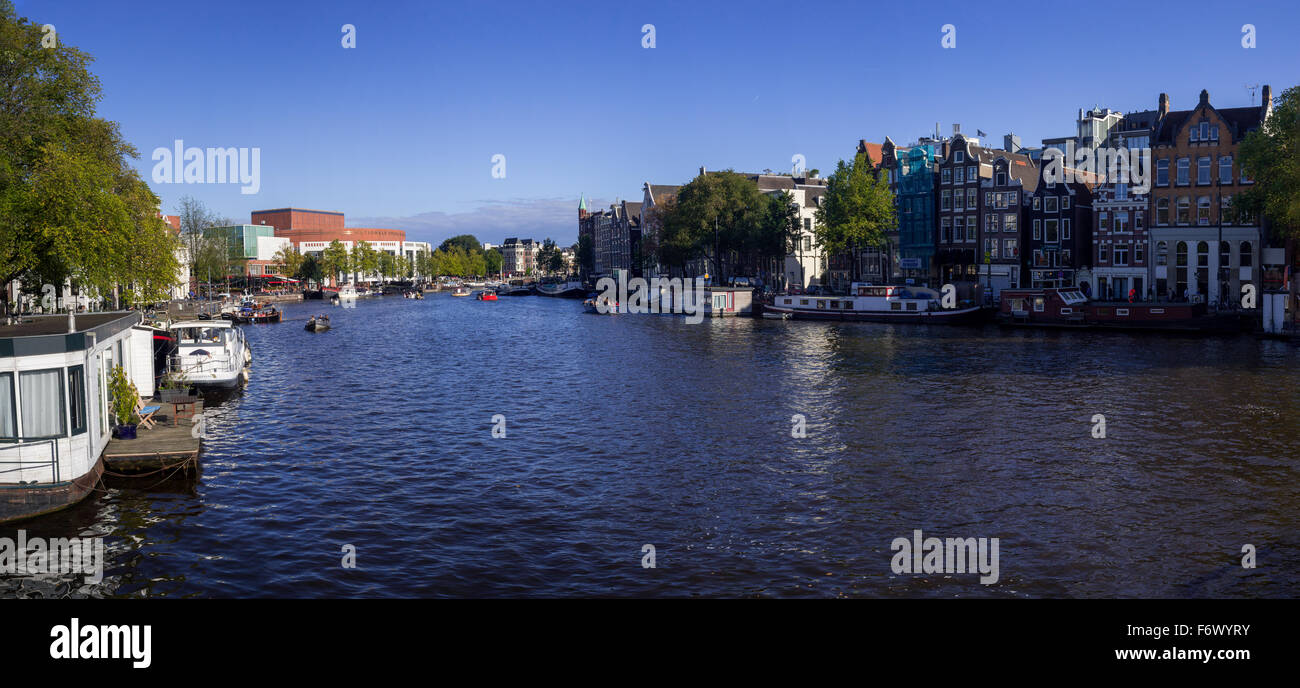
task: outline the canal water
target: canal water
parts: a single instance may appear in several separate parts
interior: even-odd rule
[[[1218,338],[722,319],[693,324],[674,316],[587,316],[578,302],[527,296],[483,302],[440,294],[419,302],[387,296],[344,309],[315,302],[289,305],[282,324],[246,327],[255,360],[248,388],[214,406],[199,479],[112,479],[80,506],[3,529],[2,536],[104,536],[109,558],[104,581],[0,579],[0,596],[348,597],[357,596],[1184,597],[1279,597],[1300,595],[1300,346],[1245,337]],[[985,586],[977,573],[895,573],[891,543],[917,530],[927,538],[998,538],[998,581]],[[329,311],[335,327],[325,334],[306,333],[301,325],[316,311]],[[355,547],[355,568],[343,567],[344,545]],[[1240,565],[1246,545],[1253,547],[1256,569]]]

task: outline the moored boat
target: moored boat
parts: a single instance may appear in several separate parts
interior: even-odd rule
[[[1227,333],[1247,330],[1245,321],[1238,312],[1210,313],[1205,303],[1178,302],[1106,301],[1091,301],[1076,287],[1007,290],[1001,292],[1001,304],[997,317],[998,323],[1010,326],[1101,329],[1150,330]]]
[[[544,296],[561,298],[582,299],[588,293],[580,281],[568,281],[566,282],[539,283],[536,287],[537,294]]]
[[[853,283],[848,296],[777,295],[771,304],[765,306],[763,311],[778,314],[788,314],[795,319],[835,320],[929,324],[970,324],[980,322],[985,317],[985,309],[975,305],[959,305],[953,308],[943,308],[942,294],[935,290],[922,287]]]
[[[452,291],[451,296],[456,297],[467,297],[471,295],[471,291],[469,288],[462,286],[458,286]]]
[[[234,387],[246,380],[248,367],[251,362],[251,352],[241,330],[229,322],[218,320],[172,322],[169,328],[175,340],[176,352],[168,358],[167,367],[179,380],[187,384],[225,388]]]

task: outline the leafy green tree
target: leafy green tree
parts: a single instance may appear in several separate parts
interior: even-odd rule
[[[297,274],[306,259],[293,244],[290,243],[285,245],[274,254],[273,259],[280,267],[283,275],[291,277]]]
[[[661,207],[662,227],[658,250],[660,262],[673,267],[683,268],[688,262],[702,258],[721,282],[738,269],[751,270],[760,258],[781,242],[768,235],[770,228],[767,220],[770,202],[750,178],[728,170],[698,176],[678,191],[676,202]]]
[[[493,248],[483,253],[484,261],[484,270],[486,275],[494,275],[499,274],[502,268],[504,260],[503,256],[497,248]]]
[[[304,259],[302,264],[293,276],[297,279],[305,281],[309,283],[322,284],[324,273],[317,258],[313,255],[307,255]]]
[[[103,298],[124,286],[136,299],[162,296],[177,280],[176,244],[169,230],[164,232],[157,216],[158,200],[128,162],[139,153],[122,139],[116,123],[94,116],[100,93],[99,81],[89,70],[90,56],[60,41],[56,47],[44,47],[42,26],[18,16],[9,0],[0,0],[0,284],[20,279],[62,285],[68,281],[85,292]],[[136,241],[157,242],[148,246],[133,246]]]
[[[321,253],[319,263],[327,281],[334,281],[340,273],[346,273],[351,270],[350,261],[350,253],[340,240],[333,240]]]
[[[591,236],[584,234],[579,236],[575,254],[578,266],[578,271],[583,280],[594,272],[594,244]]]
[[[482,251],[482,245],[474,235],[464,234],[448,238],[441,243],[439,247],[440,250],[447,250],[454,246],[461,248],[466,254],[470,254]]]
[[[560,250],[554,241],[547,237],[543,242],[541,249],[539,250],[536,262],[538,269],[547,274],[555,272],[552,268],[556,258],[560,256]]]
[[[1300,238],[1300,85],[1286,89],[1276,100],[1273,111],[1262,127],[1248,134],[1239,146],[1238,159],[1240,167],[1254,183],[1245,191],[1233,197],[1230,204],[1230,213],[1236,222],[1245,223],[1264,216],[1270,221],[1276,239]]]
[[[888,178],[882,172],[875,169],[869,155],[859,152],[850,164],[840,159],[835,172],[827,179],[827,190],[816,213],[817,223],[815,233],[819,246],[832,255],[850,251],[855,253],[861,247],[883,245],[885,229],[895,225],[896,219],[893,195],[889,188]],[[858,262],[856,258],[851,260],[853,280],[857,278]]]

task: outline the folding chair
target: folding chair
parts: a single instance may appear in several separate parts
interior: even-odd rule
[[[153,416],[163,408],[159,405],[150,405],[146,406],[142,400],[137,400],[137,413],[140,419],[140,424],[149,430],[153,428],[156,421],[152,420]]]

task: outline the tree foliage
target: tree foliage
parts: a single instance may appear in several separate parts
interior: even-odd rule
[[[876,168],[867,153],[858,153],[850,164],[840,159],[835,172],[827,179],[827,189],[816,212],[817,226],[815,233],[819,245],[829,254],[836,254],[866,246],[880,246],[884,241],[884,232],[896,222],[894,203],[887,176]],[[852,260],[855,271],[858,260]]]
[[[701,174],[679,190],[675,200],[657,207],[655,211],[661,228],[655,249],[660,263],[673,268],[683,269],[689,262],[703,258],[720,281],[741,273],[755,274],[767,260],[784,256],[790,229],[791,202],[789,196],[763,194],[751,178],[729,171]]]
[[[1254,183],[1245,191],[1232,198],[1230,209],[1236,221],[1243,223],[1263,216],[1271,222],[1277,238],[1300,238],[1300,85],[1285,90],[1276,100],[1272,113],[1261,128],[1249,133],[1239,146],[1238,157],[1240,167]]]

